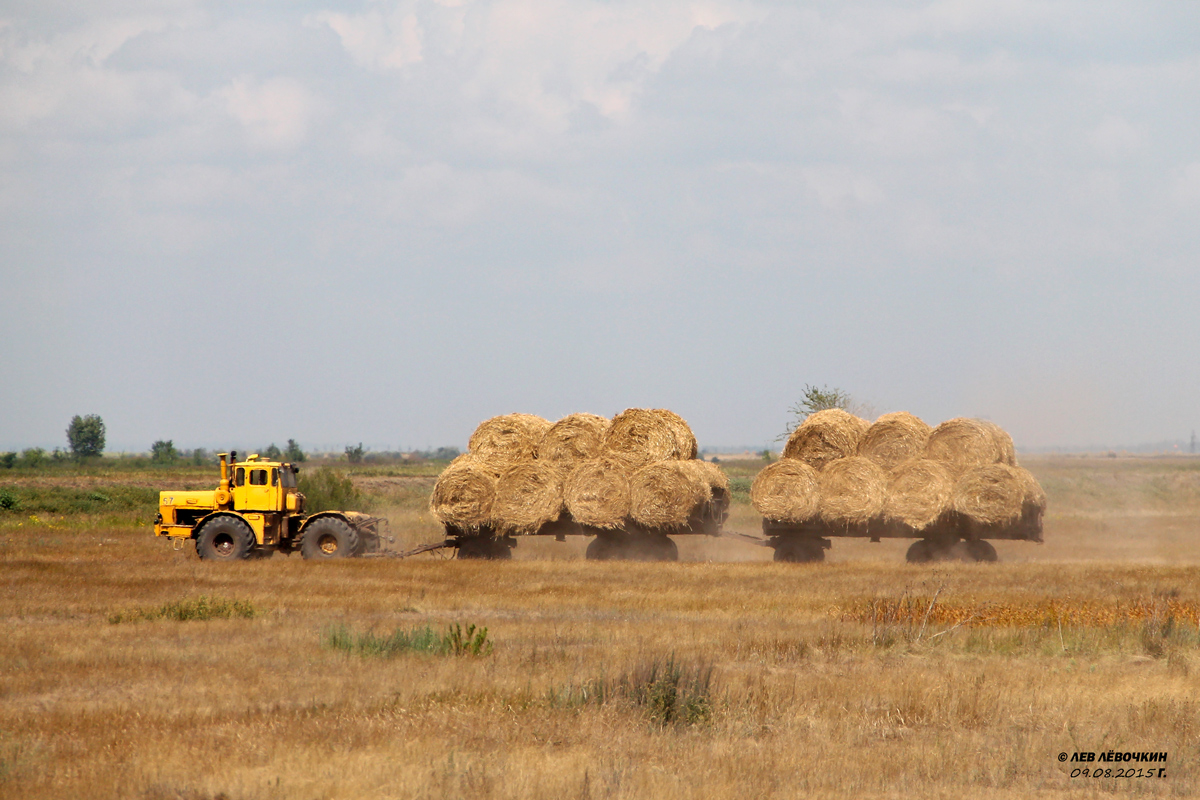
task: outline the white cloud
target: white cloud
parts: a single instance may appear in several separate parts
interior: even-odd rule
[[[306,88],[295,80],[276,77],[261,83],[250,77],[240,77],[219,92],[229,115],[243,125],[253,145],[269,148],[294,148],[304,141],[310,120],[315,110],[314,98]]]
[[[1200,162],[1193,162],[1180,169],[1174,180],[1173,193],[1174,199],[1181,204],[1193,204],[1200,200]]]

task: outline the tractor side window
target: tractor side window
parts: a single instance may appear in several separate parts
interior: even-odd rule
[[[278,469],[272,468],[270,472],[271,476],[271,484],[273,487],[279,485],[279,478]]]
[[[263,469],[257,469],[255,470],[251,470],[250,477],[250,481],[251,485],[260,486],[267,486],[267,470]]]
[[[295,474],[291,469],[285,468],[282,472],[282,485],[286,488],[296,488],[296,479]]]
[[[239,487],[245,485],[245,469],[241,467],[238,467],[235,472],[235,476],[234,485]]]

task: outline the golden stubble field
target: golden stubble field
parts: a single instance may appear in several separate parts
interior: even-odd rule
[[[523,541],[511,563],[374,559],[315,565],[295,557],[213,566],[153,539],[148,525],[99,517],[0,516],[0,798],[472,798],[1023,797],[1200,796],[1200,472],[1191,460],[1026,458],[1051,495],[1045,545],[998,542],[1002,564],[904,565],[904,543],[836,542],[825,565],[773,564],[768,550],[734,542],[684,539],[679,564],[587,563],[580,558],[584,542]],[[402,654],[391,658],[331,648],[330,631],[388,634],[456,623],[486,626],[492,651],[479,655]],[[597,687],[626,686],[671,662],[710,677],[693,719],[668,721],[628,692],[598,693]],[[373,477],[360,480],[386,511],[402,544],[436,539],[437,531],[421,508],[424,479]],[[1059,763],[1060,752],[1166,751],[1166,777],[1069,777],[1072,767],[1126,768],[1137,765]],[[111,621],[201,596],[249,603],[251,619]],[[758,518],[739,505],[729,527],[755,533]]]

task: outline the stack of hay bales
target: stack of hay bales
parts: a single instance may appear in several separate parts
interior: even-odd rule
[[[717,466],[695,459],[698,444],[686,421],[666,409],[628,409],[610,420],[593,414],[572,414],[554,423],[526,414],[505,415],[484,421],[470,438],[468,453],[451,463],[438,479],[431,500],[431,511],[440,522],[471,532],[490,527],[503,533],[530,534],[568,513],[575,522],[592,527],[618,529],[632,522],[652,529],[677,529],[687,525],[697,509],[712,499],[714,491],[728,491],[728,481]]]
[[[791,524],[819,522],[831,525],[860,525],[875,521],[898,523],[921,532],[953,511],[985,526],[1015,523],[1028,509],[1045,509],[1045,495],[1034,476],[1017,465],[1012,438],[995,423],[965,418],[952,419],[933,428],[908,412],[887,413],[871,423],[838,408],[813,413],[790,435],[781,460],[761,470],[750,491],[754,508],[766,518]]]

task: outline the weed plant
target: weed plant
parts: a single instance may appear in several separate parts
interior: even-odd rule
[[[256,616],[258,611],[249,601],[239,600],[231,600],[203,595],[194,599],[169,602],[157,607],[132,609],[115,613],[109,616],[109,623],[114,624],[159,620],[190,621],[238,618],[250,619]]]
[[[465,628],[459,623],[450,624],[444,633],[438,633],[430,626],[417,627],[407,631],[398,628],[389,635],[380,635],[370,632],[356,633],[344,625],[331,626],[324,631],[322,639],[325,647],[364,657],[391,658],[410,653],[457,656],[486,656],[493,652],[493,644],[488,639],[488,628],[469,624]]]
[[[709,721],[713,712],[713,668],[703,663],[685,664],[672,655],[665,658],[655,657],[640,662],[615,679],[602,678],[564,689],[551,688],[547,700],[552,707],[578,707],[590,704],[602,705],[615,701],[628,702],[643,711],[655,727],[689,726]]]

